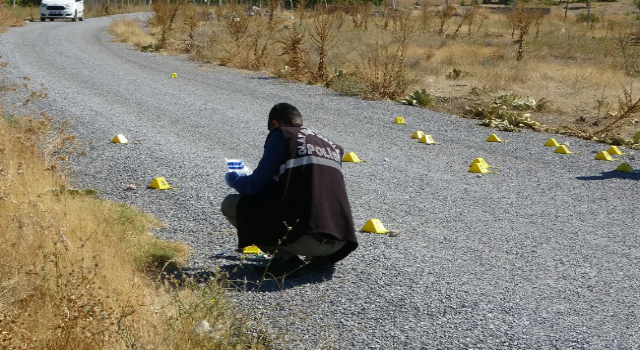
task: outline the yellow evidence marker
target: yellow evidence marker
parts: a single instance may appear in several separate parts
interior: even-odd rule
[[[253,245],[252,246],[244,247],[243,249],[243,253],[246,254],[260,254],[262,253],[260,249],[257,246]]]
[[[608,150],[607,148],[607,153],[608,153],[612,155],[619,155],[617,156],[625,155],[625,153],[622,153],[617,146],[611,146]]]
[[[411,138],[414,139],[419,139],[424,135],[423,131],[418,130],[413,133]]]
[[[424,135],[424,134],[420,137],[419,142],[421,143],[425,143],[431,145],[436,144],[432,136],[430,135]]]
[[[470,165],[470,169],[468,170],[469,172],[478,173],[493,173],[498,174],[498,172],[494,171],[490,171],[487,169],[492,168],[500,168],[496,166],[491,166],[482,158],[475,158]]]
[[[405,119],[401,116],[397,116],[394,121],[395,124],[406,124]]]
[[[560,145],[554,138],[550,138],[544,145],[544,146],[551,147],[559,147]]]
[[[504,142],[495,134],[491,134],[486,140],[486,142]]]
[[[629,163],[623,163],[621,164],[614,170],[618,171],[632,173],[634,172],[634,170]]]
[[[362,162],[354,152],[350,152],[346,154],[345,155],[342,160],[344,162],[353,162],[355,163]]]
[[[173,72],[172,74],[171,72],[171,78],[178,78],[178,77],[177,73]]]
[[[379,219],[375,218],[367,221],[363,227],[360,229],[365,232],[370,232],[374,233],[381,234],[389,233],[390,231],[385,228]]]
[[[607,151],[600,151],[595,157],[596,160],[612,161],[614,160],[611,156]]]
[[[561,145],[557,147],[557,148],[554,152],[554,153],[565,154],[573,154],[573,152],[569,151],[568,147],[565,145]]]
[[[500,168],[496,166],[491,166],[482,158],[475,158],[470,165],[470,167],[474,165],[475,164],[480,164],[486,168]]]
[[[479,163],[472,163],[470,169],[467,171],[474,173],[489,173],[489,172],[485,166],[483,164]]]
[[[124,144],[128,143],[128,141],[124,135],[122,134],[117,134],[119,135],[115,135],[111,142],[113,143],[117,143]]]
[[[156,189],[162,190],[169,189],[174,189],[174,188],[169,186],[165,179],[162,177],[156,177],[158,178],[154,178],[150,184],[149,187]]]

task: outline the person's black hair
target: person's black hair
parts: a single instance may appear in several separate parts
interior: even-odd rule
[[[301,114],[296,107],[290,104],[286,103],[278,103],[273,107],[269,113],[269,117],[268,124],[271,125],[272,121],[278,121],[281,125],[286,126],[292,126],[303,123],[303,119]]]

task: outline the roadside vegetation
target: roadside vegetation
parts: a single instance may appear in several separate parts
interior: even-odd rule
[[[640,19],[638,6],[630,0],[592,3],[588,13],[584,2],[518,2],[517,6],[478,5],[476,1],[457,3],[436,0],[357,2],[283,2],[276,0],[265,0],[253,5],[223,2],[220,6],[200,6],[196,3],[180,1],[153,2],[154,15],[146,22],[145,30],[153,37],[134,44],[146,51],[188,55],[193,60],[264,72],[287,79],[325,86],[344,94],[370,99],[386,99],[479,119],[481,124],[515,132],[524,128],[565,134],[635,148],[640,147],[632,136],[640,129],[638,79],[640,75]],[[143,23],[118,19],[113,26],[139,27]],[[121,41],[127,41],[127,31],[112,30]]]
[[[83,149],[75,137],[67,132],[68,123],[56,120],[45,113],[11,114],[14,109],[0,108],[0,349],[269,349],[269,341],[262,329],[242,318],[216,277],[196,282],[167,272],[177,271],[190,252],[183,244],[158,239],[151,233],[163,224],[137,208],[104,200],[92,189],[72,188],[65,179],[67,160]],[[32,88],[26,76],[19,84],[0,83],[0,94],[15,93],[25,97],[23,107],[30,108],[36,100],[48,97],[44,87]]]
[[[24,21],[11,10],[9,6],[4,3],[0,3],[0,33],[4,32],[11,27],[15,27],[24,26]]]
[[[116,37],[121,42],[133,45],[140,48],[150,47],[149,48],[157,47],[157,42],[156,38],[152,36],[142,29],[138,19],[132,19],[130,20],[122,18],[114,19],[108,30],[108,32]]]

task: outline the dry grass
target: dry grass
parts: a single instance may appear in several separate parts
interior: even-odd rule
[[[149,233],[160,224],[158,220],[130,206],[97,199],[94,191],[70,188],[62,175],[66,158],[81,150],[74,136],[67,133],[64,122],[57,122],[44,113],[36,117],[9,114],[0,110],[0,349],[61,349],[265,349],[268,342],[259,328],[240,317],[214,275],[208,282],[180,279],[162,272],[168,265],[179,265],[189,252],[182,244],[159,240]],[[5,94],[17,89],[28,97],[26,103],[46,96],[46,88],[30,91],[27,77],[24,82],[3,87]],[[201,320],[209,321],[209,330],[201,335],[194,331],[194,325]]]
[[[10,7],[3,2],[0,6],[0,33],[4,32],[10,27],[19,27],[25,25],[24,20],[22,20],[15,10]]]
[[[139,48],[146,45],[158,43],[157,42],[156,38],[145,32],[141,27],[139,19],[128,19],[123,18],[119,19],[115,19],[110,26],[108,32],[118,38],[122,42],[130,44]]]
[[[398,11],[390,9],[390,1],[378,7],[356,4],[340,4],[328,7],[318,6],[315,10],[299,7],[293,11],[246,14],[244,7],[232,4],[211,8],[192,8],[198,15],[176,20],[165,49],[169,53],[188,53],[192,59],[248,69],[266,71],[282,77],[306,82],[311,81],[331,87],[342,93],[370,98],[397,99],[412,91],[424,88],[440,101],[434,108],[461,115],[467,106],[481,99],[490,100],[504,93],[548,100],[548,108],[535,113],[532,118],[549,125],[551,130],[592,138],[608,123],[607,112],[617,112],[619,105],[640,74],[640,30],[630,0],[622,0],[617,3],[595,3],[592,12],[599,19],[589,26],[579,20],[584,9],[570,11],[565,19],[563,6],[553,6],[548,16],[529,15],[523,7],[511,15],[494,13],[485,7],[466,9],[453,5],[447,8],[441,3],[423,1],[417,8],[415,2],[401,1]],[[635,113],[608,130],[606,136],[628,138],[640,128]],[[160,28],[150,21],[151,28],[158,35]],[[270,35],[264,35],[266,28],[275,28]],[[540,3],[529,3],[529,6],[546,7]],[[185,16],[190,11],[181,11],[177,16]]]

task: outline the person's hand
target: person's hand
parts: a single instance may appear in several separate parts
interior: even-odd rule
[[[240,176],[238,173],[234,172],[227,172],[225,175],[225,181],[228,186],[232,188],[233,188],[236,181]]]

